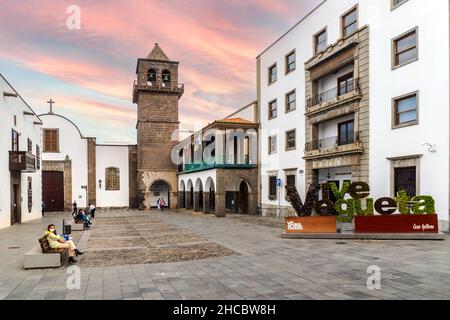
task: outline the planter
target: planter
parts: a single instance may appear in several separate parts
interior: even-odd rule
[[[354,223],[349,223],[337,222],[337,228],[339,233],[353,233],[355,229],[355,227]]]
[[[406,215],[394,214],[396,215],[382,216],[359,216],[355,217],[355,233],[389,233],[393,234],[398,233],[408,233],[412,234],[417,233],[439,233],[438,218],[437,214],[425,215]]]
[[[317,234],[332,233],[337,233],[337,224],[335,216],[328,216],[324,217],[320,216],[312,216],[310,217],[289,217],[285,218],[285,231],[287,234],[304,233],[313,233]]]

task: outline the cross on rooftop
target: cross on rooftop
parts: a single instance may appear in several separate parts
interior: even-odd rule
[[[46,102],[49,104],[50,104],[50,112],[48,113],[52,114],[53,112],[52,108],[53,110],[53,104],[56,102],[52,99],[50,99],[50,100]]]

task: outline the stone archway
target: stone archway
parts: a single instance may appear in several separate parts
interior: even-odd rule
[[[215,212],[215,185],[213,179],[209,177],[206,182],[205,186],[204,195],[204,211],[207,213],[211,213]]]
[[[192,210],[194,207],[194,187],[192,182],[193,181],[189,179],[187,183],[187,186],[185,192],[186,210]]]
[[[203,204],[204,197],[203,188],[203,184],[200,178],[198,179],[197,180],[195,185],[194,196],[194,211],[203,211],[204,209],[204,202]]]
[[[149,189],[150,193],[150,196],[148,200],[149,201],[148,206],[151,208],[157,208],[157,203],[158,199],[164,199],[164,200],[166,204],[166,208],[170,208],[171,207],[170,203],[171,199],[170,200],[171,187],[169,183],[163,180],[157,180],[152,183],[152,184]]]
[[[242,180],[240,184],[239,191],[239,197],[238,212],[241,214],[249,214],[249,196],[250,190],[248,185],[246,181]]]
[[[186,189],[185,182],[182,180],[180,184],[178,196],[178,207],[179,209],[183,209],[186,208],[185,190]]]

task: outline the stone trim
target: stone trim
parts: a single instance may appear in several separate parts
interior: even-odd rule
[[[392,197],[395,197],[395,168],[414,167],[416,168],[416,194],[420,195],[420,161],[423,155],[412,155],[410,156],[404,156],[400,157],[388,158],[390,162],[390,193]]]

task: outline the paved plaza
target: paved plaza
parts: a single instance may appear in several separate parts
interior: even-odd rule
[[[54,300],[93,299],[216,299],[220,300],[237,299],[450,299],[450,240],[434,242],[404,241],[365,241],[291,240],[281,239],[282,223],[275,218],[267,218],[230,215],[225,218],[182,212],[141,212],[129,210],[99,211],[96,222],[91,230],[73,234],[80,248],[87,252],[78,262],[81,269],[81,289],[67,290],[66,280],[69,276],[65,267],[59,269],[23,270],[23,254],[35,246],[47,224],[54,223],[61,229],[62,218],[70,220],[70,214],[50,214],[40,220],[0,230],[0,299],[50,299]],[[369,266],[378,266],[381,270],[381,290],[369,290],[367,286]]]

